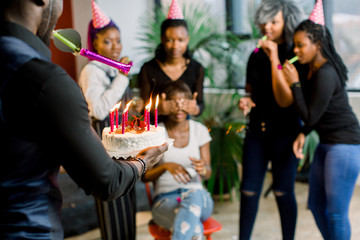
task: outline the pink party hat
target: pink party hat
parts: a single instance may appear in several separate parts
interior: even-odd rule
[[[184,19],[184,17],[181,9],[179,4],[177,0],[173,0],[170,7],[168,14],[167,19]]]
[[[325,25],[324,15],[323,10],[323,5],[322,0],[317,0],[317,1],[313,10],[309,18],[309,20],[310,20],[317,24],[324,25]]]
[[[91,2],[92,6],[92,10],[93,22],[93,27],[98,29],[101,28],[102,28],[110,23],[110,19],[99,7],[94,1]]]

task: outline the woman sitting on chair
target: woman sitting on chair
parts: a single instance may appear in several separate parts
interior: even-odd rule
[[[153,221],[164,228],[172,231],[172,239],[202,239],[203,229],[202,223],[211,215],[213,208],[213,201],[207,190],[203,188],[202,179],[207,179],[211,176],[210,157],[210,144],[211,138],[207,128],[199,122],[187,119],[188,113],[184,111],[183,107],[185,100],[192,99],[191,91],[187,85],[179,80],[168,84],[165,90],[166,98],[172,105],[172,111],[161,124],[166,128],[167,137],[174,139],[174,145],[170,147],[164,155],[163,159],[153,168],[147,171],[143,177],[143,181],[154,181],[154,201],[152,209]]]

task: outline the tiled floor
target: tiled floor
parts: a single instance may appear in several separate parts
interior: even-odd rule
[[[269,194],[268,198],[262,198],[254,229],[252,240],[276,240],[281,239],[281,235],[280,222],[273,194]],[[239,200],[235,200],[232,202],[226,201],[222,203],[216,201],[213,216],[213,217],[223,224],[223,230],[213,234],[213,240],[233,240],[237,239],[238,232],[239,204]],[[296,240],[313,240],[322,239],[320,234],[316,226],[310,211],[306,209],[306,204],[308,192],[308,185],[303,183],[296,183],[296,196],[298,204],[298,219],[296,233]],[[356,240],[360,239],[360,228],[358,227],[360,223],[360,185],[358,185],[355,190],[350,208],[350,217],[352,228],[352,240]],[[150,212],[139,212],[137,215],[137,240],[149,240],[154,239],[148,234],[147,224],[151,217]],[[100,240],[100,234],[98,230],[93,230],[82,235],[74,237],[68,238],[65,240]],[[270,181],[268,176],[265,183],[265,187],[269,185]]]

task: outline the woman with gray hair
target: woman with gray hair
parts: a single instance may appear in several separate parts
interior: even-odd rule
[[[280,215],[283,239],[294,239],[297,214],[297,206],[294,191],[294,185],[298,161],[292,151],[292,144],[300,130],[300,121],[292,105],[291,92],[284,77],[280,72],[278,68],[285,60],[293,57],[292,46],[292,35],[296,27],[304,18],[303,10],[290,0],[263,0],[256,12],[255,21],[259,26],[262,34],[267,36],[258,42],[260,49],[251,54],[247,65],[246,96],[240,99],[239,106],[246,116],[249,112],[250,118],[247,128],[244,146],[240,214],[240,240],[249,239],[251,235],[256,216],[264,178],[270,160],[273,180],[272,189],[275,195]],[[306,74],[307,70],[301,69],[296,65],[300,74]]]

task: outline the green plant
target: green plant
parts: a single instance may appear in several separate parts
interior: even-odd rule
[[[218,193],[222,202],[224,193],[229,192],[234,188],[238,190],[240,185],[239,170],[239,164],[241,164],[242,157],[243,141],[245,124],[245,120],[241,120],[237,107],[237,102],[240,96],[235,90],[218,90],[215,92],[207,93],[205,99],[206,103],[206,107],[202,115],[196,119],[204,124],[209,128],[210,134],[212,136],[211,147],[211,152],[212,176],[206,183],[209,192],[213,194]],[[230,194],[230,198],[232,201],[232,194]]]
[[[296,176],[297,181],[306,182],[308,182],[309,178],[309,173],[311,164],[313,160],[315,151],[317,146],[319,142],[319,137],[316,131],[312,131],[306,136],[305,143],[303,148],[303,152],[304,156],[299,162],[298,169],[297,178]]]

